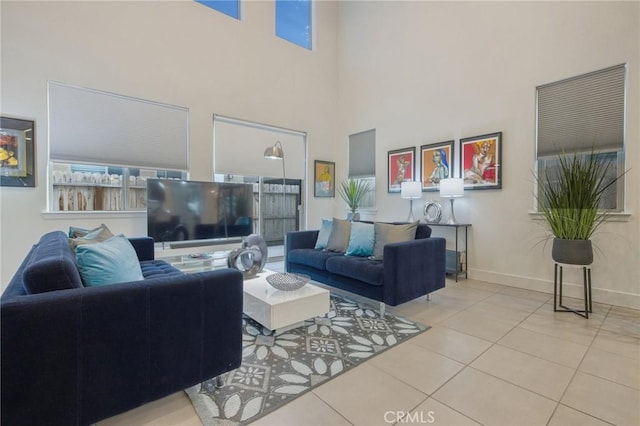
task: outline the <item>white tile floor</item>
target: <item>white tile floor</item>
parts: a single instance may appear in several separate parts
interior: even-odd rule
[[[394,313],[431,325],[432,329],[370,360],[308,393],[273,413],[255,421],[254,425],[380,425],[399,424],[474,425],[640,425],[640,311],[594,303],[594,314],[587,320],[570,313],[554,313],[551,295],[470,280],[455,282],[448,280],[446,288],[431,294],[431,302],[422,298],[388,310]],[[105,425],[201,425],[186,395],[181,392],[99,423]],[[281,269],[281,265],[270,265],[270,269]]]

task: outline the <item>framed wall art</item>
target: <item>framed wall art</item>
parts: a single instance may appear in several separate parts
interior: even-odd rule
[[[407,148],[390,151],[388,153],[388,193],[401,192],[401,183],[404,181],[410,181],[414,180],[415,172],[415,147]]]
[[[460,164],[464,180],[465,190],[474,189],[498,189],[502,188],[501,167],[502,131],[490,134],[460,139],[460,149],[461,155]]]
[[[439,183],[441,179],[453,177],[454,140],[426,145],[422,145],[420,149],[422,191],[435,191],[439,189]]]
[[[34,154],[35,148],[34,133],[34,121],[30,120],[17,119],[2,116],[0,119],[0,186],[29,187],[35,187],[35,175]]]
[[[333,162],[318,160],[314,160],[314,197],[335,197],[335,163]]]

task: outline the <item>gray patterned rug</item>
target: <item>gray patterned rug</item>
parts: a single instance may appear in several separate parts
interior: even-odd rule
[[[306,321],[304,325],[275,336],[268,334],[261,325],[246,316],[243,321],[243,361],[241,367],[223,375],[224,387],[217,389],[213,379],[185,390],[204,425],[231,425],[246,424],[277,409],[315,387],[368,359],[430,328],[425,325],[387,314],[380,318],[379,313],[351,299],[331,294],[329,314]]]

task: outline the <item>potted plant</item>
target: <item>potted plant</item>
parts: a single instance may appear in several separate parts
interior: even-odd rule
[[[338,187],[338,191],[340,195],[350,208],[350,212],[347,218],[349,220],[359,220],[359,214],[357,210],[364,196],[371,190],[371,186],[369,182],[365,180],[355,179],[348,179],[342,181]]]
[[[544,175],[536,177],[538,185],[538,207],[554,237],[551,257],[558,263],[581,265],[590,265],[593,260],[592,235],[606,219],[606,213],[598,211],[605,191],[619,180],[624,173],[611,179],[607,179],[610,162],[600,160],[595,152],[585,155],[559,155],[557,172],[550,172],[546,169]]]

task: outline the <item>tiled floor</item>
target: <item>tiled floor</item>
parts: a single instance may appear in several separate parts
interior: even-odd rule
[[[370,360],[308,393],[273,413],[252,423],[256,425],[382,425],[399,424],[472,425],[640,425],[640,311],[594,303],[594,314],[587,320],[570,313],[554,313],[551,295],[470,280],[455,282],[448,280],[446,288],[432,294],[430,302],[422,298],[388,310],[394,313],[431,325],[432,329]],[[200,421],[185,394],[181,392],[100,423],[106,425],[199,425]]]

